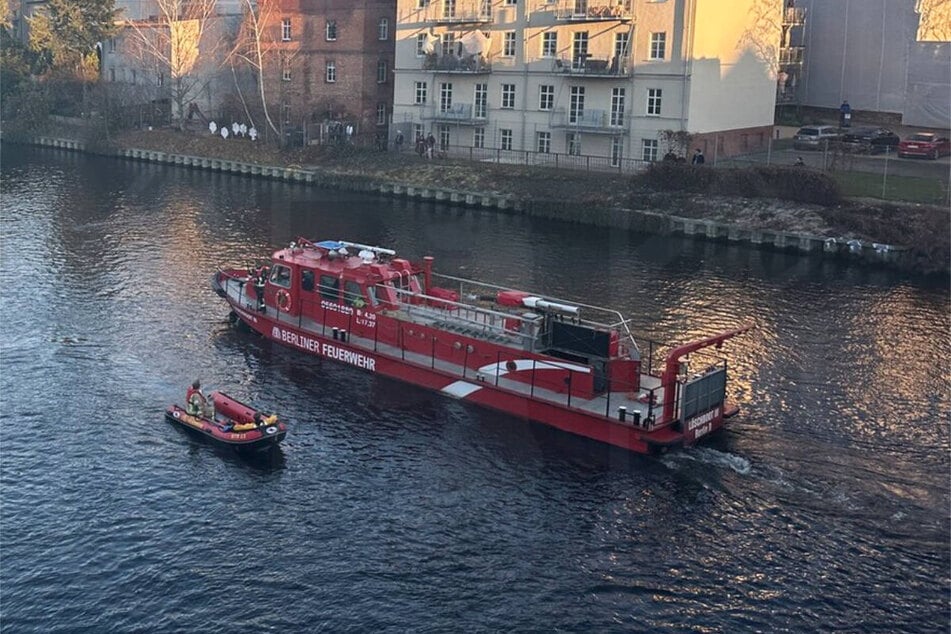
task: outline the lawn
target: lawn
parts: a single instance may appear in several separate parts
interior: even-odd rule
[[[873,198],[888,200],[944,205],[949,204],[949,179],[928,178],[896,175],[888,175],[883,179],[883,175],[864,172],[833,172],[833,176],[842,188],[843,195],[850,197]]]

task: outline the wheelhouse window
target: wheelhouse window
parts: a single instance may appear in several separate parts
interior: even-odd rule
[[[344,301],[346,305],[358,308],[363,308],[366,304],[361,286],[358,282],[347,280],[344,284]]]
[[[291,270],[287,267],[283,265],[275,265],[271,271],[270,280],[271,284],[289,289],[291,286]]]
[[[301,273],[301,289],[304,291],[313,291],[315,283],[315,276],[313,270],[304,269]]]
[[[322,299],[337,303],[339,300],[339,278],[329,275],[321,275],[320,278],[319,290]]]

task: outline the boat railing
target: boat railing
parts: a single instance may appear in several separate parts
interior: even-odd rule
[[[594,318],[578,317],[578,323],[596,328],[608,330],[615,329],[624,334],[627,345],[638,348],[637,340],[630,329],[630,320],[626,318],[617,310],[601,306],[545,295],[544,300],[586,309],[595,313]],[[442,274],[432,273],[434,279],[444,280],[458,286],[459,297],[479,296],[478,289],[487,289],[495,291],[515,291],[515,289],[474,280]]]

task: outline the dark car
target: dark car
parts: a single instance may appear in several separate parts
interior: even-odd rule
[[[847,152],[874,154],[894,152],[900,142],[900,138],[896,133],[884,128],[864,127],[854,129],[843,135],[840,141],[842,149]]]
[[[945,155],[951,154],[951,141],[946,137],[941,136],[935,133],[927,132],[929,133],[916,133],[900,143],[898,149],[898,156],[902,158],[916,156],[928,158],[933,160]]]

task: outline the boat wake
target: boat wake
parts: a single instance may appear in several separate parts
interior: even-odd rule
[[[694,447],[690,449],[668,454],[661,460],[664,465],[671,469],[678,469],[686,462],[696,462],[729,469],[741,475],[749,475],[752,467],[751,462],[747,459],[737,455],[705,447]]]

